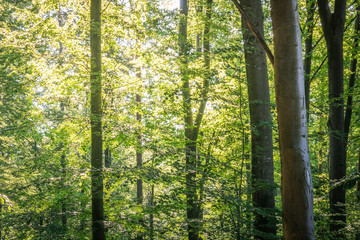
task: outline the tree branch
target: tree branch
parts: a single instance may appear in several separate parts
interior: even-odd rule
[[[204,29],[204,38],[203,42],[204,54],[204,64],[205,72],[203,80],[203,85],[201,95],[201,100],[198,112],[195,121],[195,128],[193,134],[194,139],[196,139],[198,135],[202,118],[203,117],[206,105],[208,92],[209,90],[210,76],[211,78],[210,69],[210,29],[212,10],[212,4],[213,0],[207,0],[206,5],[206,19]]]
[[[233,2],[247,24],[250,30],[254,35],[257,40],[264,50],[270,61],[273,66],[274,66],[274,57],[270,49],[264,39],[261,35],[256,29],[254,25],[252,23],[250,19],[245,12],[238,0],[232,0],[232,2]]]
[[[326,56],[321,63],[315,72],[312,76],[309,82],[311,83],[313,79],[314,79],[316,75],[322,67],[326,61],[328,57],[328,55],[326,55]]]
[[[323,28],[324,28],[328,29],[330,24],[331,18],[331,12],[329,7],[328,0],[317,0],[319,12],[320,17]],[[325,34],[330,31],[324,31]]]
[[[354,41],[351,64],[350,68],[351,76],[350,74],[349,85],[347,103],[345,107],[345,116],[344,125],[345,139],[345,143],[349,142],[348,141],[349,132],[351,120],[353,105],[353,94],[355,83],[356,78],[357,60],[357,56],[359,43],[360,21],[360,3],[357,7],[357,11],[356,18],[354,33],[355,36]]]

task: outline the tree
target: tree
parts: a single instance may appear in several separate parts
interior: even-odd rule
[[[310,239],[315,239],[313,212],[313,194],[308,144],[307,131],[303,65],[299,22],[298,3],[296,0],[271,0],[273,28],[274,34],[274,52],[275,62],[274,66],[275,80],[276,99],[278,115],[279,141],[281,161],[281,185],[282,207],[283,233],[283,239],[301,240]]]
[[[354,28],[354,34],[355,36],[353,40],[354,44],[352,54],[352,59],[350,65],[350,70],[351,74],[350,75],[348,89],[349,93],[348,94],[345,112],[344,126],[345,140],[345,144],[349,143],[348,142],[348,139],[350,127],[352,113],[353,107],[353,95],[355,84],[357,69],[357,56],[359,44],[360,22],[360,6],[359,2],[356,8],[356,18]]]
[[[204,68],[203,83],[200,96],[200,104],[195,119],[193,119],[189,72],[188,61],[190,45],[187,39],[188,0],[180,0],[180,12],[179,35],[179,44],[180,50],[179,54],[180,62],[180,73],[182,84],[183,110],[184,114],[185,136],[186,180],[187,215],[188,227],[188,234],[189,240],[195,240],[199,239],[200,220],[201,206],[199,202],[197,190],[198,190],[196,176],[198,171],[197,166],[197,142],[201,123],[204,113],[206,105],[210,79],[210,22],[211,16],[212,0],[207,0],[206,5],[206,16],[204,30]]]
[[[312,61],[313,41],[313,30],[315,25],[314,22],[314,17],[316,8],[316,4],[315,0],[306,0],[306,30],[305,35],[306,33],[305,42],[305,48],[304,65],[305,87],[305,97],[306,101],[307,117],[307,122],[309,122],[310,97],[311,72]]]
[[[138,134],[137,132],[136,153],[136,165],[139,171],[143,170],[142,169],[143,161],[143,157],[142,150],[143,152],[142,146],[141,125],[141,110],[139,110],[136,114],[136,121],[137,121],[139,125]],[[137,204],[142,205],[143,203],[143,182],[141,177],[140,176],[137,180],[137,188],[136,186],[137,192]],[[135,99],[138,108],[141,109],[141,97],[140,93],[137,93]],[[136,75],[139,80],[141,80],[141,69],[137,67],[136,71],[137,71]],[[142,240],[143,238],[142,234],[141,232],[137,238],[137,240]],[[139,224],[143,224],[143,220],[141,220]]]
[[[329,138],[329,160],[330,164],[329,179],[334,183],[346,177],[346,155],[344,129],[344,101],[343,97],[344,89],[344,78],[343,73],[344,69],[343,56],[343,42],[346,6],[346,0],[336,0],[333,13],[331,12],[328,0],[318,0],[318,7],[327,47],[328,61],[329,102],[329,116],[328,120]],[[344,236],[337,232],[344,227],[346,222],[345,201],[345,188],[339,185],[330,188],[330,209],[332,214],[330,217],[330,230],[336,234],[340,234],[339,237]]]
[[[271,212],[273,212],[275,207],[274,193],[273,189],[274,183],[274,179],[272,129],[271,111],[266,55],[262,47],[257,41],[244,19],[242,19],[242,29],[244,41],[247,80],[248,84],[248,93],[250,113],[251,131],[251,142],[252,162],[251,166],[252,180],[252,198],[255,209],[255,239],[262,239],[273,238],[276,233],[276,220]],[[247,13],[250,20],[263,39],[264,37],[262,4],[260,0],[242,0],[241,3]]]
[[[90,118],[91,122],[91,185],[92,207],[92,235],[94,240],[101,240],[105,239],[104,219],[103,198],[103,181],[102,136],[102,119],[101,88],[101,0],[92,0],[90,8],[90,38],[91,60],[90,78],[91,88],[91,114]]]

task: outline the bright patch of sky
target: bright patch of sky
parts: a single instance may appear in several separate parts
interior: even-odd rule
[[[166,9],[170,10],[174,10],[179,8],[179,0],[164,0],[164,5]]]

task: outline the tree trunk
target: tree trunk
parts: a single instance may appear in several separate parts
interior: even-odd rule
[[[136,157],[136,161],[137,169],[141,171],[143,162],[142,145],[142,137],[140,132],[141,126],[141,113],[137,111],[136,116],[136,121],[138,122],[139,126],[137,136]],[[137,180],[137,204],[142,206],[143,202],[143,184],[141,176],[141,172],[140,175]],[[138,93],[136,96],[136,103],[139,108],[141,104],[141,97]],[[142,233],[141,231],[137,237],[137,240],[142,240],[143,238]],[[140,70],[138,68],[137,78],[141,78]],[[143,225],[143,220],[140,220],[138,224]]]
[[[339,181],[346,176],[346,152],[345,147],[344,124],[343,76],[343,36],[345,20],[346,6],[346,0],[335,0],[335,6],[334,13],[331,13],[327,0],[318,0],[319,13],[325,38],[327,44],[328,62],[329,96],[329,116],[328,125],[329,131],[330,169],[329,174],[330,181],[334,182]],[[338,231],[344,228],[346,222],[345,207],[345,190],[342,185],[330,189],[330,207],[332,214],[330,218],[330,231],[334,233],[336,237],[343,238],[344,236]]]
[[[2,218],[2,212],[1,214],[2,210],[2,206],[3,208],[2,202],[0,199],[0,215]],[[2,239],[2,227],[0,223],[0,240]]]
[[[150,201],[150,206],[151,210],[149,218],[150,235],[150,240],[153,240],[154,238],[154,213],[153,215],[154,207],[154,185],[151,186]]]
[[[105,166],[106,168],[110,168],[111,166],[112,159],[111,158],[111,151],[109,146],[107,146],[105,150],[104,155],[105,159],[104,160]]]
[[[201,90],[200,105],[194,122],[193,119],[190,88],[188,70],[188,62],[189,44],[187,40],[187,28],[188,6],[188,0],[180,0],[180,11],[179,34],[179,45],[180,49],[179,53],[180,63],[180,72],[182,84],[183,110],[184,114],[185,134],[186,184],[185,192],[187,200],[187,213],[188,235],[189,240],[199,240],[199,230],[200,226],[199,211],[200,206],[198,200],[196,176],[197,174],[197,140],[202,119],[206,104],[209,85],[210,67],[210,52],[209,35],[211,11],[211,0],[207,0],[207,7],[205,28],[204,35],[204,58],[205,72],[203,80],[203,85]]]
[[[254,235],[255,239],[264,239],[264,233],[268,233],[269,238],[276,234],[276,222],[274,217],[270,218],[263,215],[264,210],[274,210],[275,206],[273,186],[274,184],[273,161],[272,138],[272,125],[269,86],[267,72],[267,66],[266,55],[263,49],[249,29],[247,24],[243,18],[242,23],[245,53],[246,70],[248,85],[248,93],[250,108],[251,136],[252,153],[251,166],[253,192],[252,197],[254,207],[259,209],[260,211],[255,210],[255,221],[254,225],[255,229]],[[263,24],[264,18],[262,9],[261,0],[242,0],[241,2],[251,21],[257,29],[256,30],[260,33],[262,38],[264,38],[264,33]]]
[[[182,89],[183,105],[185,129],[185,157],[186,161],[185,165],[186,173],[186,184],[185,191],[187,204],[186,207],[186,212],[188,228],[188,236],[189,240],[198,240],[199,236],[198,219],[198,209],[196,187],[196,141],[193,140],[193,121],[191,109],[190,90],[188,71],[188,54],[189,48],[187,40],[187,28],[188,6],[188,0],[180,0],[180,19],[179,34],[180,56],[180,69],[181,79],[183,84]]]
[[[350,126],[352,113],[353,105],[353,92],[355,84],[356,76],[357,60],[357,56],[359,44],[360,21],[360,4],[358,4],[357,9],[357,13],[354,30],[354,38],[353,40],[354,44],[352,53],[352,57],[350,69],[351,75],[350,74],[349,85],[348,94],[346,107],[344,123],[345,140],[345,144],[347,144],[348,140]]]
[[[357,194],[358,192],[357,199],[359,203],[360,201],[360,193],[359,195],[360,191],[360,181],[358,181],[357,184]],[[358,174],[360,174],[360,149],[359,147],[358,158]]]
[[[66,234],[67,230],[67,223],[66,206],[66,197],[63,198],[61,205],[61,220],[64,233]],[[61,182],[62,187],[65,191],[66,171],[66,157],[64,152],[61,156],[61,160],[60,161],[62,170],[60,171],[62,172],[61,177],[62,181]]]
[[[62,149],[64,144],[61,142],[58,150],[63,151],[63,152],[60,159],[61,171],[61,186],[65,192],[65,190],[66,166],[66,158],[65,151]],[[61,204],[61,218],[62,226],[64,234],[66,234],[67,230],[67,225],[66,204],[66,197],[64,197]],[[63,27],[65,23],[64,18],[63,18],[60,5],[59,6],[58,19],[58,23],[59,27]],[[61,118],[60,116],[61,122],[65,119],[63,117],[65,113],[65,105],[62,100],[60,103]],[[63,48],[61,40],[59,43],[60,47],[59,48],[59,55],[60,57],[63,52]],[[62,63],[62,60],[59,60],[58,63],[61,67]]]
[[[274,32],[274,50],[275,62],[274,66],[276,98],[278,114],[279,141],[281,161],[281,190],[282,202],[283,240],[302,240],[315,239],[313,211],[313,193],[310,164],[308,144],[306,116],[306,111],[303,64],[299,21],[298,4],[297,0],[271,0],[273,28]]]
[[[311,72],[312,58],[312,54],[313,48],[312,44],[313,40],[313,31],[315,24],[313,23],[314,19],[314,15],[316,7],[316,3],[315,0],[306,0],[306,10],[307,14],[306,27],[305,50],[304,65],[305,87],[305,97],[306,101],[307,117],[307,122],[309,122],[310,97]]]
[[[101,240],[105,239],[104,219],[103,198],[103,184],[102,141],[102,122],[101,89],[102,89],[101,82],[101,0],[91,0],[90,13],[90,37],[91,59],[91,71],[90,75],[91,89],[91,154],[91,184],[92,206],[92,235],[94,240]]]

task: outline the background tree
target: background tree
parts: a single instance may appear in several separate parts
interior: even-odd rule
[[[101,83],[101,7],[101,0],[92,0],[90,8],[90,36],[91,58],[90,80],[91,84],[91,114],[90,118],[91,122],[91,178],[92,212],[92,225],[93,239],[101,240],[105,238],[104,218],[103,197],[103,169],[102,146],[102,117],[101,92],[102,88]]]
[[[267,64],[265,52],[252,33],[244,19],[242,19],[242,29],[244,41],[246,70],[250,113],[251,133],[251,158],[252,186],[253,196],[252,200],[255,208],[255,239],[272,239],[276,233],[276,220],[273,216],[275,205],[273,186],[274,185],[273,160],[272,121],[268,78],[267,73]],[[263,22],[264,20],[261,1],[251,1],[243,0],[241,3],[251,22],[264,40],[264,35]]]
[[[333,13],[331,12],[329,4],[327,0],[318,0],[319,13],[327,46],[328,60],[329,103],[329,118],[328,122],[329,134],[329,155],[330,169],[329,174],[330,180],[334,183],[346,177],[346,158],[344,128],[344,101],[343,97],[344,89],[344,79],[343,74],[344,70],[343,55],[343,39],[346,10],[346,0],[336,0]],[[335,186],[330,189],[330,208],[332,212],[330,226],[330,230],[339,235],[337,236],[342,236],[338,231],[344,227],[346,222],[345,207],[345,189],[340,186]]]

